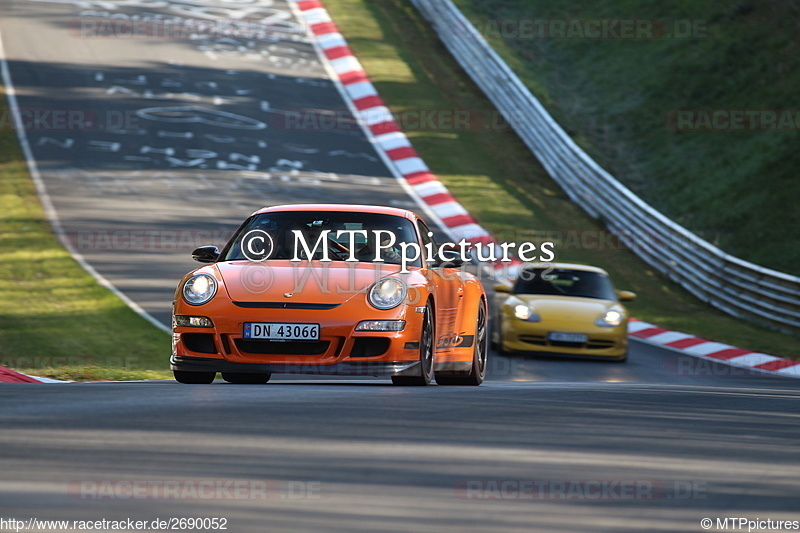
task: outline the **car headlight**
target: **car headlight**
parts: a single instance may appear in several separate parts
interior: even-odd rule
[[[368,293],[368,301],[375,308],[383,310],[394,308],[404,301],[407,293],[407,289],[405,283],[396,278],[385,278],[375,283],[370,289]]]
[[[191,305],[201,305],[206,303],[214,297],[217,291],[217,282],[213,277],[207,274],[197,274],[188,279],[184,284],[182,292],[184,300]]]
[[[596,325],[602,327],[615,327],[620,325],[622,321],[622,316],[620,312],[613,310],[608,310],[602,317],[598,318],[595,322]]]
[[[527,305],[519,304],[514,307],[514,316],[518,319],[529,322],[541,322],[541,317],[530,309]]]

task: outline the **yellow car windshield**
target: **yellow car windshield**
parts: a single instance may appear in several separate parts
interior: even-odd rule
[[[514,286],[514,294],[546,295],[616,300],[616,295],[613,285],[608,277],[598,272],[567,269],[525,269],[520,274]]]

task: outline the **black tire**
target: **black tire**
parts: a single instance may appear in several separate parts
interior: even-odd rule
[[[432,305],[428,301],[423,318],[423,326],[420,338],[420,376],[392,376],[392,382],[394,385],[407,386],[426,386],[430,384],[434,377],[433,364],[435,345],[434,341],[435,323]]]
[[[484,380],[486,375],[488,352],[488,342],[487,313],[485,304],[481,303],[476,323],[476,331],[472,365],[468,374],[448,373],[437,373],[436,378],[437,384],[448,386],[454,385],[471,386],[479,386]]]
[[[173,372],[175,380],[184,384],[209,384],[213,382],[216,376],[216,372],[203,372],[181,371],[175,370]]]
[[[271,379],[271,373],[240,373],[222,372],[222,378],[227,382],[234,384],[265,384]]]

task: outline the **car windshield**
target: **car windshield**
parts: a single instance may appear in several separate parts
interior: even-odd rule
[[[323,247],[327,247],[328,259],[335,261],[344,261],[351,257],[360,262],[372,262],[379,258],[390,264],[401,264],[402,254],[400,243],[418,243],[417,235],[412,222],[404,217],[392,215],[356,212],[300,211],[286,211],[260,214],[250,217],[222,252],[223,261],[242,260],[261,260],[253,257],[253,252],[266,254],[266,259],[305,260],[322,260],[325,256]],[[410,266],[421,266],[420,260],[406,262]],[[258,240],[251,243],[253,236]],[[411,249],[407,255],[414,255]]]
[[[552,269],[526,269],[522,271],[514,286],[514,294],[551,295],[616,300],[616,294],[611,280],[605,275],[597,272],[568,269],[550,268]]]

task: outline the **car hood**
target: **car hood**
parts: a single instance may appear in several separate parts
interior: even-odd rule
[[[598,317],[603,316],[605,312],[612,308],[624,313],[622,306],[616,301],[591,298],[539,295],[513,295],[505,302],[510,305],[517,305],[521,302],[526,304],[543,319],[567,319],[586,318],[594,320]]]
[[[245,302],[287,301],[289,297],[293,303],[317,303],[326,304],[343,303],[364,292],[374,283],[380,279],[393,274],[407,282],[408,274],[399,274],[400,265],[382,265],[370,263],[354,263],[336,262],[324,263],[317,261],[310,262],[304,261],[296,263],[288,261],[274,260],[260,263],[245,261],[234,261],[218,263],[214,265],[220,274],[229,297],[234,301]]]

